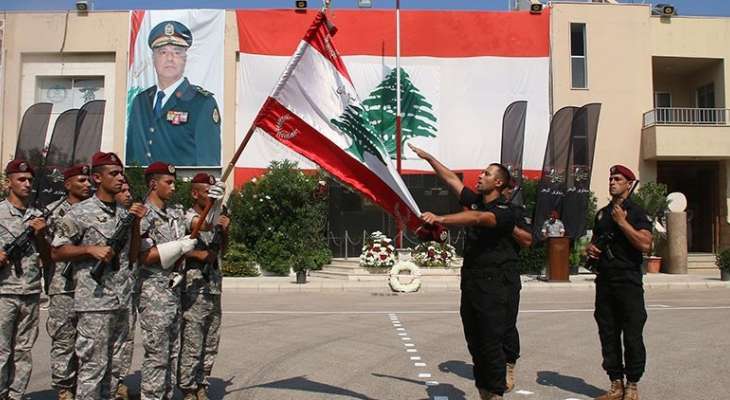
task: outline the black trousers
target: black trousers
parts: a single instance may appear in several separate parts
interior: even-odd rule
[[[473,365],[473,372],[477,388],[502,395],[505,390],[505,377],[506,369],[503,345],[507,315],[507,308],[508,286],[505,282],[504,274],[500,272],[494,276],[464,277],[462,271],[460,312],[468,349],[472,357]]]
[[[519,270],[515,270],[507,272],[508,287],[507,304],[507,310],[505,330],[505,334],[503,342],[503,348],[505,355],[506,363],[515,364],[520,356],[520,342],[519,333],[516,325],[518,316],[521,287],[521,283]]]
[[[646,361],[646,352],[643,340],[643,328],[647,319],[644,297],[644,291],[641,282],[641,272],[627,271],[625,276],[605,276],[602,271],[596,280],[596,295],[594,316],[598,326],[603,358],[602,366],[612,381],[626,377],[628,381],[638,382],[644,373]]]

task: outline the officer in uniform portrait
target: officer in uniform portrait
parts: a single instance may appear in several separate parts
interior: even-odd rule
[[[221,117],[214,95],[199,86],[192,85],[184,75],[187,58],[187,52],[193,41],[192,33],[185,25],[176,21],[164,21],[155,26],[150,32],[148,43],[152,51],[153,63],[157,78],[157,83],[137,95],[132,102],[127,129],[126,159],[127,165],[147,166],[155,160],[183,166],[219,166],[221,148],[220,127]]]
[[[610,168],[609,189],[612,200],[608,205],[597,212],[594,225],[593,241],[587,249],[588,256],[598,260],[597,277],[595,281],[596,291],[594,316],[598,326],[603,360],[602,366],[612,381],[608,393],[596,398],[602,400],[638,400],[638,383],[644,371],[646,362],[646,352],[643,340],[643,328],[647,319],[641,270],[642,252],[649,252],[652,242],[651,223],[645,211],[628,197],[632,182],[637,179],[631,170],[621,164]]]

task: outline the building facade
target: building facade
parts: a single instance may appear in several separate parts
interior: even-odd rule
[[[666,17],[653,16],[649,5],[553,2],[549,9],[550,17],[551,108],[553,112],[564,106],[601,102],[602,106],[591,185],[602,206],[608,201],[607,172],[610,165],[622,163],[637,171],[643,182],[656,181],[667,184],[670,190],[684,193],[688,200],[690,252],[713,252],[730,246],[730,117],[726,103],[729,87],[725,78],[730,70],[730,18]],[[124,153],[129,31],[129,12],[92,12],[82,16],[73,11],[66,13],[0,13],[0,160],[3,165],[13,156],[23,112],[33,103],[57,98],[60,92],[64,93],[63,103],[55,108],[51,120],[66,108],[76,107],[85,100],[91,87],[94,98],[107,100],[102,143],[102,150]],[[237,88],[238,44],[235,11],[226,11],[224,82],[226,88]],[[226,107],[221,117],[225,122],[222,132],[222,160],[229,160],[236,147],[236,107]],[[236,90],[226,90],[225,104],[236,105]]]

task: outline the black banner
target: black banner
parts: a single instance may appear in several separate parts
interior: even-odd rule
[[[14,158],[27,160],[34,166],[40,166],[43,162],[43,150],[47,130],[52,109],[52,103],[36,103],[28,108],[23,116],[19,132]]]
[[[569,106],[556,111],[552,119],[548,136],[541,178],[538,184],[536,202],[533,219],[533,236],[536,242],[542,241],[541,232],[542,225],[552,211],[561,211],[566,188],[567,172],[573,119],[578,107]]]
[[[92,155],[100,150],[104,117],[105,104],[105,100],[96,100],[85,103],[80,109],[76,124],[74,146],[72,156],[72,161],[68,161],[70,165],[82,163],[89,164],[91,159]]]
[[[571,133],[571,146],[569,154],[567,184],[567,191],[564,199],[561,218],[564,224],[567,236],[574,240],[586,234],[586,217],[590,195],[590,186],[596,139],[601,106],[601,103],[590,103],[578,109],[573,118]]]
[[[508,106],[504,112],[502,130],[501,157],[500,163],[506,166],[515,181],[517,186],[514,191],[511,201],[516,204],[523,204],[522,195],[520,188],[522,184],[522,173],[525,125],[527,106],[527,101],[515,101]]]
[[[43,168],[39,168],[36,178],[38,183],[36,187],[41,188],[37,201],[40,206],[45,206],[62,197],[65,193],[64,187],[63,170],[70,165],[73,156],[73,152],[77,122],[80,110],[78,109],[71,109],[61,113],[54,124],[53,131],[48,147]]]

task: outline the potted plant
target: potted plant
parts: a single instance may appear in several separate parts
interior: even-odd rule
[[[719,268],[721,272],[721,281],[730,281],[730,247],[716,254],[716,264]]]
[[[656,273],[660,272],[662,259],[660,253],[665,240],[665,235],[661,232],[657,231],[655,223],[658,219],[660,222],[668,208],[669,201],[667,199],[667,188],[665,184],[654,182],[648,182],[641,185],[632,197],[633,201],[645,210],[652,223],[652,245],[646,265],[647,272],[652,273]]]

